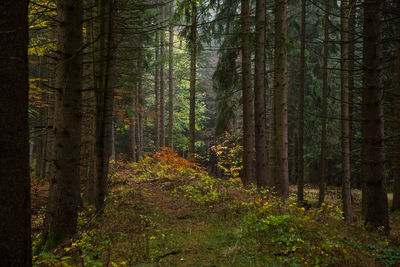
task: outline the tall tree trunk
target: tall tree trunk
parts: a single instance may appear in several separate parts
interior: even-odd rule
[[[92,75],[91,80],[94,91],[88,93],[89,100],[87,103],[92,114],[89,118],[90,122],[89,121],[88,129],[90,129],[90,135],[88,139],[89,142],[88,157],[87,161],[88,163],[86,175],[86,181],[85,186],[84,199],[87,203],[94,204],[95,200],[95,170],[94,172],[95,167],[96,149],[95,151],[96,138],[95,134],[96,126],[96,106],[95,91],[97,87],[97,60],[96,55],[97,45],[91,45],[90,50],[92,64],[90,64],[90,70]],[[95,18],[96,16],[97,6],[93,6],[90,11],[90,23],[88,23],[88,33],[91,43],[95,44],[95,41],[98,29],[97,30]]]
[[[276,134],[275,139],[276,151],[276,187],[279,194],[284,198],[288,197],[289,191],[288,154],[288,135],[287,100],[288,96],[287,79],[287,8],[287,0],[275,0],[275,47],[274,64],[275,68],[274,77],[274,88],[275,92],[274,97],[274,109]]]
[[[160,44],[160,56],[162,60],[161,64],[160,65],[160,145],[161,147],[165,147],[165,70],[164,66],[165,50],[165,31],[163,28],[161,29]],[[162,24],[159,26],[163,26],[165,19],[165,8],[164,3],[165,2],[161,1],[162,6],[161,7],[161,18]]]
[[[79,172],[80,158],[81,102],[80,104],[82,80],[82,1],[70,0],[57,1],[57,48],[58,62],[56,70],[56,84],[57,92],[56,96],[55,127],[55,156],[53,161],[54,169],[54,176],[51,177],[51,182],[47,216],[48,228],[45,250],[51,249],[67,238],[71,236],[75,233],[76,229],[78,210],[78,206],[80,202],[80,183]]]
[[[174,7],[174,3],[173,0],[170,4],[169,17],[170,15],[169,36],[169,73],[168,77],[169,81],[169,104],[168,108],[169,112],[168,127],[168,147],[172,149],[173,149],[173,133],[174,111],[174,75],[173,77],[174,71],[174,61],[173,63],[174,52],[173,47],[174,49],[174,29],[173,25]]]
[[[256,38],[255,59],[254,94],[255,132],[256,167],[256,181],[259,186],[271,186],[272,184],[269,175],[268,165],[266,121],[265,84],[265,17],[266,13],[265,8],[265,0],[256,0]]]
[[[28,1],[24,0],[4,1],[0,6],[0,15],[2,19],[0,26],[0,56],[1,60],[0,69],[0,90],[2,94],[0,98],[0,142],[1,152],[0,161],[1,165],[0,172],[0,212],[1,216],[0,223],[0,266],[32,266],[31,257],[31,233],[30,200],[29,157],[28,93],[28,60],[27,56],[28,40]]]
[[[110,85],[110,73],[112,54],[113,35],[112,33],[114,1],[112,0],[100,0],[100,20],[99,24],[100,38],[98,65],[97,85],[95,90],[96,106],[96,137],[95,154],[96,158],[95,167],[95,206],[97,211],[101,211],[103,209],[104,199],[106,195],[106,184],[107,180],[109,159],[111,152],[111,130],[112,108],[110,110],[110,101],[112,101],[113,91]]]
[[[352,136],[354,136],[353,126],[354,108],[354,100],[353,102],[355,90],[354,83],[355,79],[354,78],[354,71],[355,49],[354,41],[355,35],[355,0],[349,0],[349,14],[350,12],[349,18],[348,33],[349,47],[348,60],[349,60],[348,64],[349,86],[349,116],[350,146],[350,152],[351,166],[352,164]]]
[[[300,63],[300,80],[298,100],[299,101],[298,112],[298,160],[297,158],[298,166],[298,178],[297,182],[298,188],[297,198],[299,203],[304,203],[304,141],[304,100],[305,78],[305,46],[306,24],[306,0],[301,0],[301,11],[302,9],[301,18],[301,33]]]
[[[189,142],[188,155],[188,159],[193,159],[194,155],[195,147],[195,121],[196,89],[196,76],[197,68],[196,70],[197,52],[197,3],[195,0],[191,0],[192,9],[191,18],[190,46],[190,98],[189,96],[190,103],[189,126]]]
[[[364,157],[366,193],[366,199],[367,203],[366,208],[365,221],[367,228],[371,230],[383,227],[384,232],[389,235],[388,205],[384,164],[385,159],[384,154],[384,132],[383,109],[383,94],[382,71],[383,52],[382,51],[382,18],[383,1],[375,0],[365,0],[363,4],[364,14],[363,37],[364,35],[363,62],[364,80],[363,89],[364,93],[363,98],[363,103],[365,110],[363,121],[365,125],[365,131],[363,131],[363,141],[365,144]]]
[[[129,143],[130,141],[129,150],[129,160],[132,162],[136,162],[136,151],[137,153],[136,146],[136,130],[135,119],[135,115],[131,115],[130,121],[129,124],[130,128],[129,133]],[[135,97],[132,100],[131,107],[132,111],[135,110],[135,101],[133,100]]]
[[[323,54],[323,74],[322,111],[322,118],[321,125],[322,129],[321,134],[321,143],[320,166],[320,170],[319,193],[319,206],[325,201],[326,183],[326,142],[327,120],[327,105],[328,83],[328,74],[329,38],[329,19],[330,5],[329,0],[325,0],[325,6],[324,29]]]
[[[111,136],[112,141],[111,148],[111,158],[112,160],[116,160],[116,156],[115,143],[115,124],[113,120],[112,122],[112,127],[111,131],[112,137]]]
[[[129,159],[132,163],[137,161],[137,126],[136,122],[138,106],[137,101],[137,95],[138,75],[139,71],[136,63],[133,68],[133,89],[131,101],[130,106],[130,113],[131,111],[129,122]],[[138,60],[138,53],[135,52],[134,59],[135,62],[139,61]]]
[[[37,136],[37,147],[35,171],[35,175],[40,178],[44,178],[42,176],[42,167],[45,160],[44,149],[45,146],[44,137],[45,130],[44,125],[46,120],[45,115],[45,108],[41,107],[39,109],[39,119],[36,132]],[[41,56],[38,56],[39,65],[39,69],[38,78],[41,79],[39,83],[39,87],[43,89],[43,84],[42,79],[44,79],[44,70],[43,72],[44,67],[43,60]],[[41,97],[44,98],[46,93],[41,93]]]
[[[395,137],[394,142],[395,151],[394,149],[393,170],[393,176],[394,180],[393,195],[392,211],[400,210],[400,60],[399,62],[400,56],[400,4],[398,1],[396,4],[396,10],[395,33],[396,38],[395,45],[395,58],[394,69],[395,67],[394,76],[394,84],[393,82],[395,97],[395,106],[394,104],[395,112],[395,116],[396,124],[394,132]]]
[[[350,161],[350,140],[349,117],[349,57],[349,19],[350,15],[349,0],[342,0],[340,10],[341,8],[341,125],[342,135],[341,139],[342,151],[342,195],[344,217],[346,222],[352,222],[351,184]]]
[[[155,81],[154,80],[155,88],[155,138],[155,150],[158,151],[160,150],[160,116],[159,107],[160,99],[159,84],[160,86],[159,79],[159,33],[160,32],[156,31],[155,42],[155,77],[154,75]]]
[[[143,142],[142,137],[143,137],[142,133],[143,125],[143,81],[142,63],[143,57],[142,52],[142,48],[139,48],[137,65],[138,73],[137,80],[138,78],[136,105],[137,103],[137,134],[136,132],[137,138],[137,160],[141,160],[140,159],[143,155]]]
[[[242,82],[243,128],[243,176],[242,180],[243,184],[248,185],[251,183],[256,183],[253,162],[255,154],[254,149],[254,100],[253,91],[251,85],[251,61],[250,38],[250,0],[241,0],[241,26],[242,58]]]

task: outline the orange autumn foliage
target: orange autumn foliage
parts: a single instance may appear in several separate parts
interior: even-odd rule
[[[206,169],[195,162],[184,158],[179,156],[177,152],[167,147],[161,147],[159,152],[154,153],[154,158],[160,162],[170,166],[174,168],[191,168],[197,170],[201,172],[205,171]]]

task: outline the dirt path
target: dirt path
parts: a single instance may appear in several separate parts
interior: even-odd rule
[[[168,185],[161,183],[145,183],[137,186],[136,190],[142,194],[142,203],[147,206],[151,217],[155,226],[151,234],[159,233],[153,241],[153,245],[149,247],[155,251],[150,251],[150,255],[158,255],[153,258],[154,262],[161,265],[186,266],[217,266],[225,265],[226,261],[226,253],[229,249],[229,237],[221,233],[232,227],[231,222],[223,219],[220,213],[214,210],[198,206],[181,195],[173,192]],[[159,245],[156,239],[160,236],[162,240]]]

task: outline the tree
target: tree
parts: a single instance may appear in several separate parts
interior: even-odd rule
[[[378,0],[366,0],[363,4],[364,13],[363,34],[363,104],[364,108],[363,117],[364,128],[363,135],[363,142],[365,146],[363,158],[363,163],[365,171],[364,176],[366,189],[365,196],[366,201],[365,222],[368,229],[373,230],[383,226],[384,233],[389,234],[388,205],[384,164],[385,159],[384,154],[384,132],[383,107],[382,59],[383,61],[382,44],[382,16],[383,2]]]
[[[169,14],[170,18],[169,27],[169,59],[168,80],[169,84],[168,105],[168,111],[169,115],[168,120],[168,145],[172,150],[173,148],[173,134],[174,112],[174,63],[173,59],[174,53],[173,49],[174,47],[174,29],[173,24],[174,8],[174,4],[173,0],[170,4]]]
[[[319,195],[319,206],[325,201],[326,181],[326,142],[327,120],[327,105],[328,83],[328,75],[329,39],[329,23],[330,2],[329,0],[325,0],[324,30],[323,53],[323,83],[322,106],[322,121],[321,144],[320,167]]]
[[[397,1],[396,6],[397,16],[395,22],[395,31],[396,37],[395,46],[395,50],[394,77],[394,82],[393,84],[396,96],[395,101],[395,116],[396,124],[394,132],[395,137],[394,142],[395,152],[393,161],[393,175],[394,181],[393,194],[393,198],[392,211],[400,210],[400,149],[399,151],[400,145],[400,63],[398,59],[400,58],[400,3]]]
[[[77,222],[78,208],[80,200],[80,180],[79,176],[80,140],[80,116],[82,73],[82,1],[70,0],[57,1],[57,56],[56,83],[57,93],[56,97],[55,144],[55,157],[53,161],[54,169],[54,175],[51,179],[47,217],[48,225],[45,249],[51,249],[67,238],[75,234]]]
[[[160,71],[159,62],[159,33],[160,32],[156,31],[155,35],[155,73],[154,78],[155,100],[155,131],[155,150],[158,151],[160,150],[160,109],[159,111],[160,105],[160,81],[159,77]]]
[[[243,184],[247,185],[256,182],[254,172],[253,162],[254,158],[254,108],[253,91],[251,85],[251,61],[250,38],[249,39],[250,31],[249,9],[250,4],[250,0],[241,0],[241,24],[242,58],[242,94],[243,116]]]
[[[288,95],[287,80],[287,0],[275,0],[275,39],[274,62],[274,103],[275,150],[276,155],[275,158],[275,181],[277,190],[280,195],[285,198],[288,197],[289,191],[288,154],[288,136],[287,99]]]
[[[163,27],[165,19],[165,4],[162,0],[161,3],[161,30],[160,35],[161,33],[160,40],[160,56],[162,61],[160,65],[160,120],[160,145],[161,147],[165,147],[165,70],[164,66],[165,50],[165,31]]]
[[[305,77],[305,46],[306,24],[306,0],[301,0],[301,29],[300,40],[301,44],[300,53],[300,80],[298,102],[299,100],[298,113],[298,182],[298,202],[301,203],[304,201],[304,139],[304,99]]]
[[[190,55],[190,94],[189,98],[190,102],[189,127],[189,139],[188,158],[192,160],[194,156],[195,144],[195,125],[196,91],[196,76],[197,68],[196,64],[197,60],[197,4],[196,0],[191,0],[191,16],[190,37],[189,41]]]
[[[265,18],[266,14],[265,9],[265,0],[256,0],[256,24],[255,57],[254,91],[255,136],[256,164],[256,180],[258,185],[263,186],[271,186],[272,184],[270,180],[268,166],[267,143],[266,117],[265,88]]]
[[[31,266],[31,233],[30,200],[29,155],[28,97],[28,0],[13,0],[11,1],[3,1],[0,7],[0,14],[2,18],[0,25],[0,56],[1,60],[0,69],[1,88],[2,96],[0,100],[0,146],[2,152],[0,158],[1,167],[0,172],[0,210],[1,214],[0,225],[0,266]]]
[[[350,139],[349,116],[349,25],[350,9],[348,0],[342,0],[340,10],[341,8],[341,127],[342,157],[342,194],[344,217],[347,222],[351,222],[352,220],[351,186],[350,165]]]
[[[113,18],[112,19],[114,4],[114,0],[101,0],[99,3],[99,54],[97,60],[97,71],[95,79],[96,83],[95,90],[96,110],[95,121],[95,134],[96,138],[95,147],[95,156],[96,160],[95,165],[95,205],[97,211],[101,211],[103,207],[106,192],[109,158],[111,154],[111,147],[112,107],[113,89],[110,85],[111,75],[110,69],[112,60]]]

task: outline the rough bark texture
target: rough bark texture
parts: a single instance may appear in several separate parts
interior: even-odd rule
[[[365,129],[363,132],[363,142],[365,143],[364,158],[366,197],[366,205],[365,222],[368,229],[373,230],[383,226],[384,233],[389,234],[388,207],[385,172],[384,169],[384,131],[383,108],[383,98],[382,65],[383,58],[382,47],[382,16],[383,2],[376,0],[367,0],[363,2],[364,14],[364,19],[363,34],[364,38],[363,61],[364,80],[363,89],[363,104],[365,108],[363,121]]]
[[[160,145],[161,147],[165,147],[165,73],[164,62],[160,63]],[[164,61],[165,56],[165,33],[164,29],[161,29],[160,44],[160,56],[162,60],[162,61]],[[162,22],[161,27],[163,26],[165,18],[165,9],[163,1],[161,1],[162,6],[161,7],[161,20]]]
[[[400,210],[400,59],[400,4],[398,1],[396,4],[396,12],[397,16],[395,23],[396,42],[395,47],[394,80],[393,87],[394,85],[395,102],[394,106],[395,110],[395,114],[396,126],[394,129],[394,137],[395,135],[394,143],[395,151],[394,149],[393,170],[393,177],[394,181],[393,192],[393,198],[392,211]]]
[[[350,12],[349,21],[349,32],[348,30],[349,48],[348,58],[349,60],[348,64],[349,86],[349,122],[350,140],[349,138],[350,146],[350,163],[352,167],[355,161],[355,158],[353,158],[352,143],[352,137],[355,136],[355,132],[353,128],[353,120],[355,108],[354,107],[354,100],[355,87],[354,71],[355,49],[354,41],[355,35],[355,0],[350,0],[349,3]]]
[[[189,139],[188,158],[193,159],[195,147],[195,120],[196,88],[196,74],[197,70],[196,66],[197,56],[197,3],[193,0],[192,3],[191,25],[190,40],[190,99],[190,103],[189,126]]]
[[[275,140],[276,150],[275,148],[276,157],[275,172],[276,176],[275,178],[276,188],[280,196],[285,198],[288,197],[289,191],[288,155],[288,128],[287,107],[288,107],[287,68],[287,0],[275,0],[275,47],[274,64],[275,68],[274,77],[274,88],[275,92],[274,97],[274,103],[275,127],[276,131]]]
[[[159,105],[160,101],[159,78],[159,62],[158,64],[159,56],[159,46],[158,48],[159,42],[159,34],[157,30],[156,32],[155,41],[156,45],[155,50],[155,77],[154,75],[155,81],[154,80],[155,90],[155,124],[154,122],[155,128],[155,141],[154,139],[155,145],[155,150],[158,151],[160,150],[160,118]]]
[[[75,233],[76,229],[78,207],[80,200],[80,183],[79,172],[81,116],[80,106],[82,79],[82,1],[70,0],[57,1],[57,50],[56,85],[57,90],[56,99],[55,124],[55,156],[53,161],[54,169],[54,176],[51,177],[51,182],[47,216],[48,226],[48,230],[45,249],[51,249],[61,242]]]
[[[174,112],[174,75],[173,77],[174,71],[174,64],[173,59],[174,53],[173,49],[174,41],[174,34],[173,30],[174,30],[173,24],[174,6],[174,2],[170,2],[170,9],[169,13],[170,18],[169,33],[169,73],[168,77],[169,81],[169,100],[168,108],[169,112],[168,125],[168,147],[172,149],[173,149],[173,132]]]
[[[0,89],[1,93],[0,102],[0,142],[1,152],[0,161],[1,165],[0,172],[0,212],[1,216],[0,223],[0,266],[31,266],[30,199],[29,158],[29,149],[28,102],[28,62],[27,58],[28,36],[28,1],[24,0],[3,1],[0,5],[0,16],[3,20],[0,24]]]
[[[265,0],[256,0],[256,34],[255,63],[254,86],[254,93],[255,133],[256,166],[256,181],[259,186],[271,186],[272,184],[269,174],[268,165],[266,119],[265,86],[265,35],[265,17],[266,13],[265,8]]]
[[[350,12],[348,0],[342,0],[341,3],[341,131],[342,161],[342,196],[344,217],[346,222],[352,222],[351,185],[350,162],[350,140],[349,117],[349,57],[349,20]]]
[[[110,83],[110,71],[112,55],[112,40],[113,38],[112,31],[114,0],[101,0],[100,3],[100,23],[99,21],[100,42],[97,73],[96,77],[97,83],[95,90],[96,106],[96,137],[95,154],[96,158],[95,167],[95,205],[97,211],[101,211],[103,207],[104,201],[106,194],[106,183],[108,172],[109,157],[111,153],[111,130],[112,108],[110,110],[110,101],[113,101],[113,92]]]
[[[88,163],[85,187],[84,198],[87,203],[94,204],[95,200],[94,188],[95,188],[95,147],[96,140],[95,131],[96,123],[95,118],[96,114],[95,105],[96,107],[95,92],[93,91],[88,91],[88,97],[89,101],[87,101],[88,109],[90,114],[88,120],[90,121],[88,126],[89,134],[90,135],[88,139],[89,145],[88,154],[89,158],[87,160]],[[94,41],[96,38],[98,28],[95,22],[96,12],[97,8],[95,5],[90,12],[90,24],[88,24],[88,33],[90,36],[90,42],[94,43]],[[90,46],[90,55],[93,62],[90,67],[91,72],[91,81],[93,88],[97,88],[96,69],[97,61],[96,54],[97,46]]]
[[[243,128],[243,184],[248,185],[251,183],[256,183],[253,162],[255,154],[254,149],[254,100],[253,91],[251,85],[251,61],[250,38],[250,23],[249,16],[250,0],[241,0],[241,14],[242,56],[242,82]]]
[[[305,39],[306,27],[305,23],[306,17],[306,0],[301,0],[301,11],[302,9],[301,18],[301,33],[300,40],[301,44],[300,53],[300,80],[298,100],[299,101],[298,112],[298,174],[298,179],[297,181],[298,189],[297,197],[300,204],[304,201],[304,142],[304,100],[305,78]]]
[[[129,126],[130,126],[129,133],[129,159],[131,162],[135,162],[137,161],[136,156],[136,151],[137,153],[136,146],[136,132],[135,117],[133,114],[130,119]],[[134,110],[135,108],[135,104],[133,100],[132,99],[131,109]]]
[[[322,118],[321,125],[322,129],[321,136],[321,143],[320,166],[320,170],[319,193],[319,206],[325,201],[326,183],[326,146],[327,116],[327,105],[328,83],[328,74],[329,38],[329,19],[330,5],[329,0],[325,0],[325,7],[324,30],[323,53],[323,74],[322,111]]]
[[[143,155],[143,133],[142,135],[143,129],[143,91],[142,64],[143,57],[142,52],[142,48],[140,48],[138,52],[138,56],[137,67],[138,73],[137,80],[138,78],[137,85],[136,101],[137,109],[137,115],[136,126],[137,130],[136,134],[137,138],[136,142],[137,148],[137,160],[141,160],[140,159]]]

